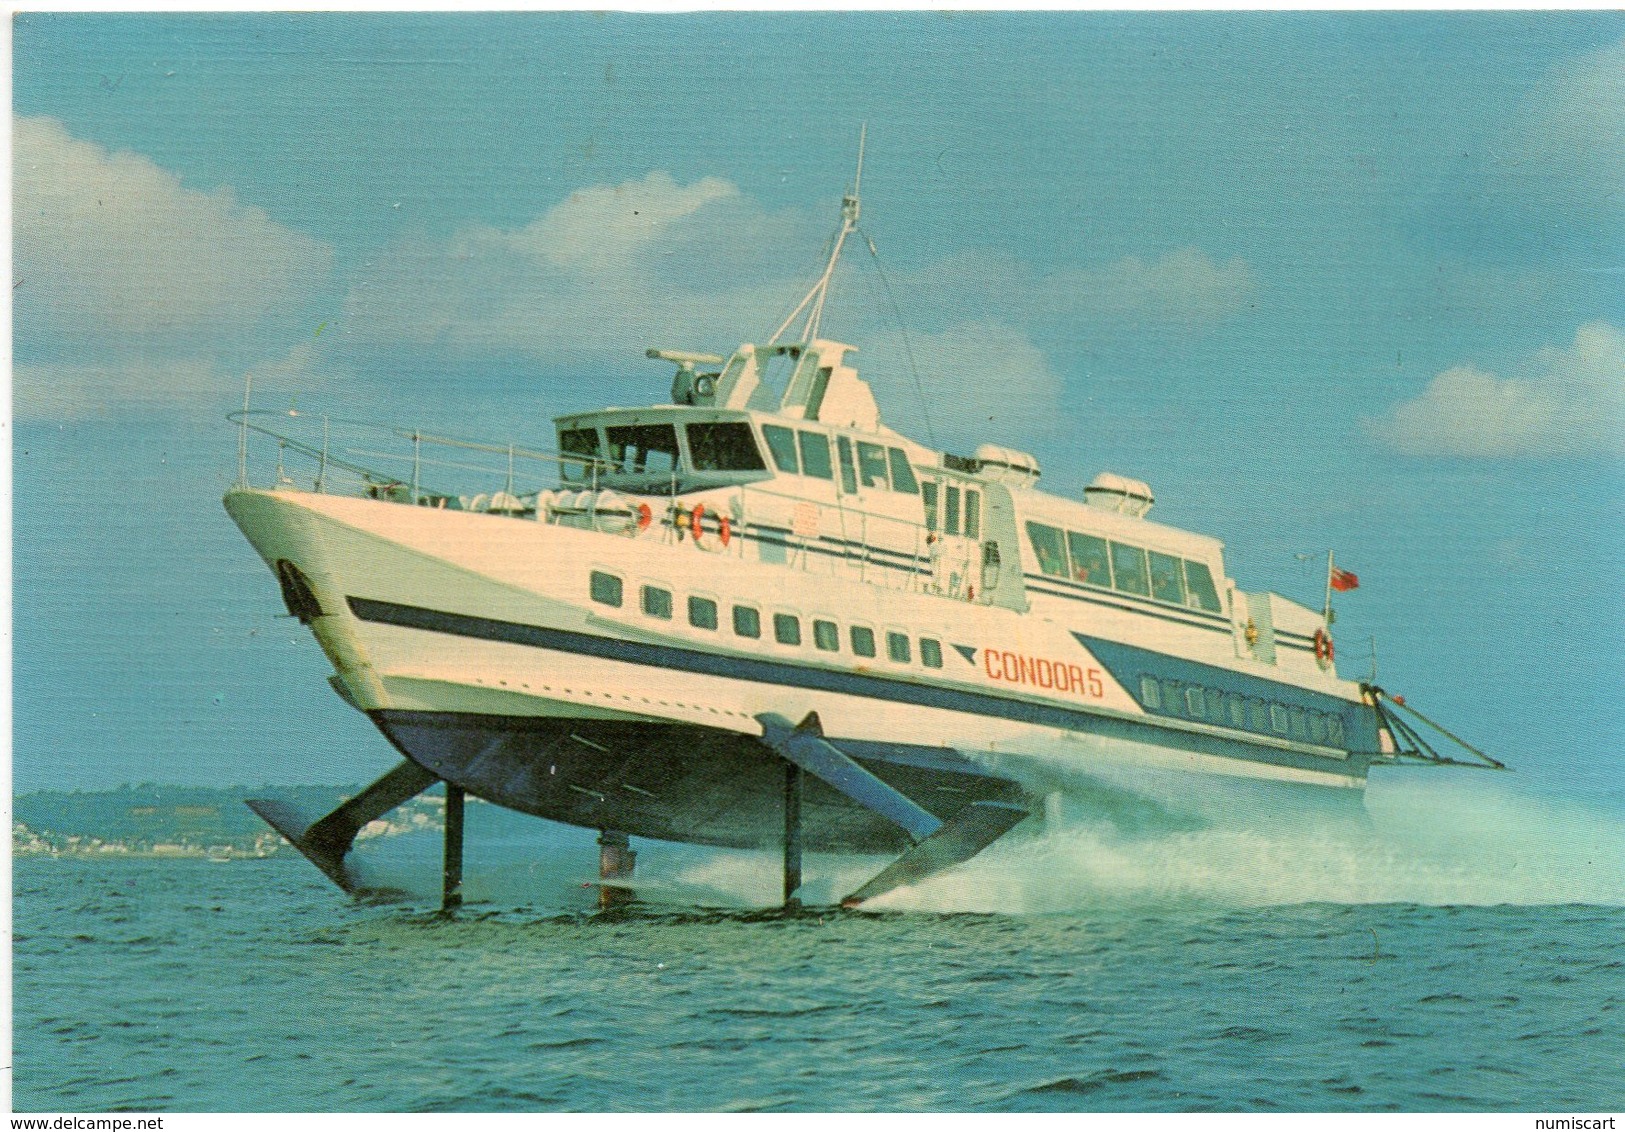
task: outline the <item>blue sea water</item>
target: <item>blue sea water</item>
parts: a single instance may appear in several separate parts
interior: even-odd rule
[[[451,919],[433,914],[434,839],[409,837],[361,850],[374,871],[416,877],[424,899],[404,906],[352,906],[303,861],[17,859],[14,870],[14,1107],[20,1111],[169,1110],[1620,1110],[1625,1100],[1625,835],[1614,818],[1504,795],[1421,792],[1373,799],[1374,837],[1202,831],[1132,837],[1083,824],[998,846],[964,869],[887,898],[878,912],[774,914],[770,857],[644,845],[638,906],[596,914],[591,836],[556,832],[524,844],[486,807],[471,807],[469,907]],[[812,859],[814,896],[862,878],[875,862]]]

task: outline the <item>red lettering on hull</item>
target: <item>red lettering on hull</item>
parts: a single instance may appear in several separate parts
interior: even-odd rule
[[[984,672],[992,680],[1094,699],[1103,699],[1105,692],[1103,675],[1098,668],[1086,669],[1077,664],[1048,658],[1027,656],[1010,651],[987,648],[982,650]]]

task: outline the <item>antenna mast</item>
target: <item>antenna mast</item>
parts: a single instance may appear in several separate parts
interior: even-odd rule
[[[860,140],[856,171],[851,191],[843,197],[841,225],[837,233],[829,260],[823,272],[811,289],[768,340],[767,345],[775,345],[788,328],[803,311],[811,308],[801,334],[801,341],[809,342],[816,338],[833,273],[848,235],[856,229],[860,214],[860,192],[867,126],[865,122],[860,130]]]

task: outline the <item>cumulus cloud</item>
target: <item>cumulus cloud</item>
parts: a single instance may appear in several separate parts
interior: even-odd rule
[[[1398,405],[1382,417],[1366,421],[1372,433],[1407,454],[1488,457],[1570,456],[1625,453],[1625,334],[1608,323],[1598,322],[1581,326],[1571,346],[1538,350],[1512,376],[1502,377],[1466,363],[1438,374],[1421,396]]]
[[[54,118],[22,118],[14,120],[14,273],[22,281],[15,298],[18,331],[32,333],[45,324],[84,334],[175,336],[248,327],[267,314],[304,299],[330,270],[331,251],[325,244],[276,223],[261,209],[239,203],[229,186],[206,193],[184,187],[177,177],[140,154],[110,151],[72,136]]]

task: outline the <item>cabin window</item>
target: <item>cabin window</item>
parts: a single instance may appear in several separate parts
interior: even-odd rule
[[[851,441],[845,437],[838,437],[837,442],[841,471],[841,481],[842,489],[845,494],[857,494],[857,483]]]
[[[906,634],[895,632],[887,632],[888,655],[891,660],[900,663],[909,663],[911,659],[910,639]]]
[[[1283,735],[1288,734],[1288,713],[1282,705],[1271,703],[1269,707],[1271,726],[1272,730]]]
[[[801,469],[798,459],[796,438],[794,430],[778,425],[763,425],[763,435],[775,465],[779,471],[795,474],[799,474]]]
[[[1150,589],[1147,573],[1146,554],[1142,548],[1112,542],[1110,545],[1115,588],[1120,591],[1149,597]]]
[[[858,446],[858,465],[861,482],[864,487],[889,488],[888,461],[885,448],[879,445],[859,441]]]
[[[888,452],[890,464],[892,486],[895,491],[912,494],[918,493],[918,484],[905,452],[898,448],[889,448]]]
[[[565,481],[584,482],[590,480],[593,466],[600,456],[598,431],[594,428],[562,430],[559,435],[560,454],[566,457],[562,462],[562,476]]]
[[[1248,714],[1249,728],[1261,732],[1269,728],[1266,705],[1261,701],[1255,699],[1248,702]]]
[[[1232,694],[1226,697],[1226,704],[1229,718],[1231,725],[1237,728],[1242,728],[1246,726],[1246,712],[1245,703],[1241,696]]]
[[[1180,687],[1176,682],[1164,679],[1161,683],[1163,701],[1167,710],[1171,714],[1178,715],[1183,699]]]
[[[1142,701],[1147,708],[1158,711],[1162,706],[1162,699],[1159,685],[1156,679],[1150,676],[1142,676],[1140,682],[1140,692]]]
[[[787,645],[800,646],[802,638],[799,619],[795,615],[779,613],[773,616],[775,640],[779,643]]]
[[[590,576],[590,596],[594,602],[620,608],[623,602],[623,583],[619,577],[594,570]]]
[[[966,490],[964,497],[964,511],[963,532],[965,537],[971,539],[979,539],[980,529],[980,493],[973,490]]]
[[[643,474],[647,473],[668,474],[676,469],[678,448],[675,427],[669,424],[612,426],[606,429],[609,446],[609,462],[613,471],[625,474]]]
[[[1159,600],[1181,605],[1185,604],[1185,592],[1180,559],[1174,556],[1150,550],[1149,555],[1151,590],[1152,596]]]
[[[921,487],[925,525],[928,531],[935,532],[938,528],[938,487],[936,483],[926,482]]]
[[[1224,698],[1222,693],[1213,689],[1207,689],[1206,694],[1207,717],[1216,722],[1223,722],[1225,715]]]
[[[1104,588],[1111,588],[1111,573],[1107,540],[1098,537],[1069,531],[1066,536],[1071,555],[1072,575],[1075,580]]]
[[[825,620],[814,620],[814,643],[819,650],[835,652],[839,650],[839,633],[837,625],[833,622]]]
[[[649,616],[667,620],[672,619],[673,605],[671,590],[646,585],[641,587],[640,596],[640,604],[643,613]]]
[[[732,611],[733,628],[736,635],[754,639],[761,637],[761,625],[759,612],[752,607],[735,605]]]
[[[930,668],[941,668],[943,664],[941,646],[939,641],[929,638],[921,638],[919,642],[920,659],[923,665]]]
[[[859,656],[873,658],[876,654],[876,643],[873,631],[867,627],[859,626],[852,626],[850,632],[850,639],[853,653]]]
[[[1341,745],[1344,740],[1344,736],[1342,720],[1335,716],[1328,716],[1326,721],[1329,741],[1336,745]]]
[[[716,630],[718,626],[718,607],[715,601],[703,597],[691,596],[687,599],[688,619],[690,626],[707,630]]]
[[[1327,737],[1326,718],[1318,713],[1310,713],[1308,720],[1310,737],[1313,742],[1319,744],[1325,744]]]
[[[1298,707],[1292,707],[1289,712],[1290,732],[1292,737],[1301,741],[1308,740],[1307,723],[1304,710]]]
[[[957,535],[961,534],[960,517],[960,489],[953,486],[947,486],[946,491],[944,510],[944,531],[950,535]]]
[[[1027,530],[1041,571],[1047,575],[1065,577],[1068,572],[1067,555],[1060,529],[1034,522],[1027,522]]]
[[[1198,562],[1186,560],[1184,564],[1187,587],[1187,602],[1192,607],[1214,612],[1221,612],[1221,605],[1212,574],[1206,565]]]
[[[828,437],[822,433],[799,431],[798,438],[803,475],[830,480],[833,476]]]
[[[686,429],[691,465],[696,471],[742,471],[765,470],[765,465],[749,425],[743,422],[688,423]]]
[[[1199,687],[1188,687],[1185,691],[1186,709],[1193,718],[1201,718],[1205,717],[1204,698],[1204,690]]]

